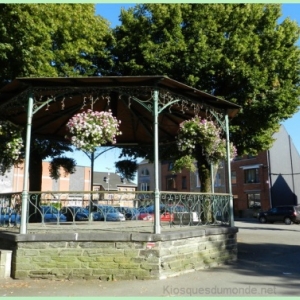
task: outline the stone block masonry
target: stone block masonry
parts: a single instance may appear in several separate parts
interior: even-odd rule
[[[0,244],[6,246],[6,250],[12,250],[11,277],[16,279],[27,278],[70,279],[99,279],[104,280],[161,279],[201,269],[213,267],[237,260],[237,243],[236,236],[238,229],[234,227],[191,227],[187,229],[171,230],[158,234],[131,232],[78,232],[31,234],[0,233]]]
[[[0,279],[3,278],[9,278],[11,274],[11,267],[12,255],[12,251],[10,250],[4,250],[0,249]]]

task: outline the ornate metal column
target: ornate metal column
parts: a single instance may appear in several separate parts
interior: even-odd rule
[[[230,211],[230,219],[229,224],[232,228],[234,225],[233,206],[232,184],[231,181],[231,168],[230,149],[229,128],[229,125],[228,114],[226,114],[225,117],[226,136],[226,142],[227,160],[228,179],[228,191],[230,198],[230,203],[229,201],[230,207],[229,206]]]
[[[28,203],[28,191],[29,187],[28,185],[29,179],[28,181],[29,173],[29,162],[30,152],[31,134],[31,130],[33,111],[33,98],[31,95],[28,100],[27,122],[26,141],[25,156],[24,177],[23,185],[22,198],[22,206],[21,219],[20,230],[20,234],[26,234],[27,232],[27,223]]]
[[[160,222],[160,204],[159,183],[159,162],[158,131],[158,113],[159,115],[158,108],[158,90],[154,90],[154,95],[153,99],[154,103],[153,107],[154,123],[154,160],[155,182],[155,200],[154,205],[155,209],[154,222],[154,232],[155,234],[159,234],[161,233]]]
[[[230,198],[229,206],[230,217],[229,224],[232,228],[234,225],[233,202],[232,188],[231,175],[231,167],[230,148],[229,127],[229,120],[228,113],[224,111],[224,120],[220,118],[219,114],[215,113],[212,109],[210,112],[216,119],[219,124],[225,132],[226,136],[226,144],[227,164],[227,169],[228,187],[228,191]]]
[[[34,114],[42,108],[54,100],[52,98],[47,100],[39,105],[34,106],[34,100],[33,95],[30,95],[28,99],[27,117],[26,138],[25,155],[24,176],[22,196],[22,208],[21,215],[20,234],[27,234],[27,222],[29,204],[28,200],[29,188],[29,177],[30,149],[31,139],[32,119]]]

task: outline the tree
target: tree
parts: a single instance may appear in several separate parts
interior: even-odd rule
[[[279,128],[280,122],[292,116],[297,110],[299,105],[300,85],[300,51],[296,44],[299,37],[300,29],[296,23],[287,18],[279,25],[278,20],[281,15],[281,9],[280,4],[142,4],[121,12],[121,25],[115,28],[116,44],[114,51],[116,61],[115,66],[121,75],[146,75],[163,74],[182,82],[240,105],[242,108],[239,114],[231,120],[230,129],[230,137],[237,149],[239,155],[246,153],[255,153],[269,149],[273,142],[272,136]]]
[[[174,171],[181,171],[182,168],[187,167],[192,171],[196,171],[195,164],[195,160],[196,160],[199,173],[199,177],[201,184],[201,192],[211,192],[210,173],[209,175],[210,166],[217,164],[221,161],[226,159],[227,155],[226,150],[226,140],[221,138],[222,134],[220,127],[217,126],[215,122],[199,117],[195,117],[181,123],[177,140],[178,149],[181,154],[179,158],[174,162]],[[235,147],[231,144],[231,155],[233,159],[236,154]]]
[[[46,77],[69,76],[92,75],[102,74],[111,68],[112,62],[109,49],[113,43],[113,37],[107,21],[99,16],[95,16],[95,9],[93,4],[59,4],[0,4],[0,86],[17,77]]]
[[[136,171],[137,171],[137,164],[136,160],[130,159],[125,159],[115,163],[116,171],[116,173],[118,173],[124,178],[128,180],[134,180]]]
[[[112,62],[109,49],[113,43],[113,36],[107,21],[99,16],[95,16],[95,9],[93,4],[0,4],[0,86],[5,84],[17,77],[47,77],[93,75],[104,72],[111,67]],[[63,143],[37,140],[33,135],[33,141],[31,146],[32,152],[38,155],[32,155],[32,159],[44,158],[45,143],[49,149],[53,148],[53,154],[60,150],[56,147],[62,146],[61,150],[66,149],[67,141]],[[31,181],[42,175],[40,168],[38,172],[34,172],[34,166],[41,165],[41,161],[37,164],[32,163],[31,170]],[[40,190],[41,186],[37,182],[31,183],[36,191]],[[65,167],[69,166],[68,162],[64,163],[61,159],[56,161],[55,166],[60,161]],[[5,164],[5,170],[11,167],[13,163]],[[52,155],[50,150],[47,156]],[[2,151],[1,155],[6,155]]]
[[[16,127],[16,126],[9,122],[3,121],[0,120],[0,154],[1,152],[0,159],[0,175],[4,175],[4,174],[12,165],[16,165],[21,162],[22,162],[21,155],[20,156],[23,146],[23,142],[21,128]]]
[[[95,8],[93,4],[0,4],[0,86],[4,85],[17,77],[48,77],[83,76],[104,74],[113,66],[109,48],[113,45],[113,36],[108,22],[100,16],[95,16]],[[75,161],[62,155],[66,151],[72,151],[68,141],[62,141],[40,140],[32,134],[29,174],[29,191],[40,191],[42,179],[42,161],[47,158],[52,158],[50,171],[50,175],[54,180],[60,176],[59,168],[63,167],[66,173],[74,173]],[[4,172],[15,163],[11,160],[5,164]],[[5,156],[5,152],[0,152],[0,162]],[[33,207],[29,207],[32,213]]]

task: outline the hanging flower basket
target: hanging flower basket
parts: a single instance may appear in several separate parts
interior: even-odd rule
[[[207,161],[212,163],[216,163],[223,159],[226,159],[226,140],[222,138],[221,128],[216,126],[214,122],[206,119],[202,119],[198,116],[186,121],[185,121],[180,124],[179,132],[177,138],[177,143],[179,150],[183,155],[181,159],[176,162],[176,165],[182,167],[182,165],[192,165],[192,157],[195,157],[196,152],[199,151],[199,145],[202,151],[202,155],[206,157]],[[235,146],[230,142],[230,154],[232,160],[237,154]]]
[[[10,123],[5,121],[0,121],[0,158],[0,173],[4,173],[7,169],[19,161],[22,148],[23,148],[23,140],[21,134],[21,130],[16,127]]]
[[[73,116],[68,122],[66,126],[69,132],[69,135],[65,137],[70,139],[72,144],[77,148],[89,152],[94,152],[96,147],[99,147],[108,143],[115,144],[116,142],[116,136],[123,134],[119,130],[119,125],[122,121],[118,121],[112,114],[111,111],[93,111],[89,109],[85,112],[80,113]]]

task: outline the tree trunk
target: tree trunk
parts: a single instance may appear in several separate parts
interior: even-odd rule
[[[200,192],[205,193],[209,193],[212,191],[211,184],[211,172],[210,165],[207,160],[205,156],[201,153],[203,151],[198,151],[199,155],[196,157],[197,161],[197,165],[199,178],[201,184],[200,191]]]
[[[39,157],[35,151],[32,151],[30,155],[29,174],[29,192],[40,191],[41,191],[42,185],[42,158]],[[41,222],[42,218],[41,214],[37,209],[40,205],[41,197],[40,193],[36,194],[30,194],[29,201],[29,221],[30,223]]]
[[[200,191],[202,193],[211,193],[212,189],[211,182],[211,167],[205,156],[203,155],[201,150],[200,150],[196,152],[200,155],[197,156],[197,165],[199,178],[201,186]],[[213,222],[213,212],[211,200],[209,196],[207,197],[205,196],[201,201],[200,213],[201,219],[203,223],[209,223]]]

